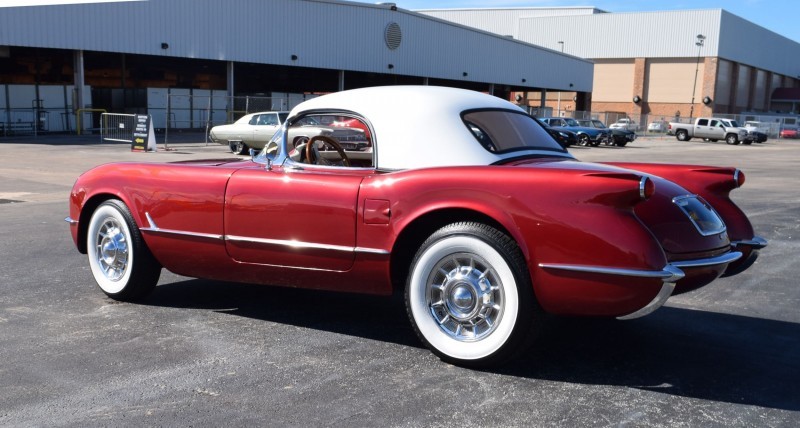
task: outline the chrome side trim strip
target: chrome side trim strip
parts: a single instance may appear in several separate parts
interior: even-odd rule
[[[653,270],[643,270],[619,268],[609,268],[596,266],[557,264],[540,263],[539,266],[546,269],[553,269],[589,273],[595,273],[612,275],[662,279],[666,282],[674,282],[684,277],[683,272],[676,268],[670,265],[665,266],[665,268],[659,271]]]
[[[745,240],[735,241],[731,242],[732,247],[736,248],[737,246],[742,245],[751,247],[754,249],[760,249],[765,247],[768,245],[768,241],[766,239],[756,236],[749,240]]]
[[[701,259],[671,262],[672,265],[679,268],[688,268],[710,266],[719,264],[730,263],[737,260],[742,257],[742,253],[737,251],[733,251],[716,257]]]
[[[163,229],[158,227],[148,212],[144,213],[150,227],[143,227],[139,229],[148,232],[170,234],[219,240],[228,240],[238,242],[246,242],[271,245],[275,245],[299,249],[316,249],[355,253],[361,253],[387,255],[391,252],[386,250],[362,247],[354,247],[312,243],[293,240],[281,240],[230,235],[207,234],[169,229]]]
[[[69,216],[65,218],[64,221],[69,223],[71,225],[77,225],[78,223],[78,221],[73,219]]]
[[[354,247],[343,246],[311,243],[293,240],[281,240],[261,238],[246,237],[231,235],[225,235],[226,240],[241,242],[246,242],[281,246],[300,249],[319,249],[335,251],[350,252],[354,252]]]
[[[370,248],[360,247],[356,247],[354,251],[357,253],[364,253],[373,254],[386,255],[390,254],[390,251],[386,250]]]
[[[169,229],[162,229],[157,226],[148,212],[146,212],[145,215],[150,227],[141,227],[140,230],[147,232],[169,234],[202,238],[207,239],[220,240],[224,239],[223,235],[213,234],[200,233],[184,231]]]
[[[281,246],[298,249],[316,249],[333,251],[362,253],[388,255],[390,251],[363,247],[354,247],[323,244],[305,242],[293,240],[283,240],[260,238],[236,236],[234,235],[225,235],[225,239],[230,241],[255,243],[262,244]]]

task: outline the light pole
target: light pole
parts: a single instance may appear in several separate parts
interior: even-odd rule
[[[561,91],[560,89],[558,93],[557,110],[557,116],[561,117],[560,112],[561,95]],[[564,50],[564,41],[558,41],[558,45],[559,43],[561,46],[561,51],[563,54]]]
[[[698,46],[698,51],[696,63],[696,67],[693,87],[692,94],[692,98],[690,108],[690,121],[694,120],[693,119],[694,102],[695,98],[696,86],[699,68],[699,64],[701,48],[703,47],[706,37],[699,33],[696,37],[697,40],[695,44]]]

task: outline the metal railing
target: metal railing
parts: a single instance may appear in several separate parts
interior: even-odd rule
[[[133,143],[133,132],[135,128],[137,115],[131,114],[101,113],[100,130],[101,140],[106,141],[113,141]]]

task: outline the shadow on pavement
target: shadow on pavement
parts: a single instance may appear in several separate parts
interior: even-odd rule
[[[670,307],[665,307],[648,317],[626,322],[604,319],[553,318],[527,357],[490,371],[498,374],[571,383],[613,385],[701,399],[796,411],[800,410],[800,396],[795,392],[800,380],[800,324]],[[245,317],[417,347],[422,347],[410,325],[401,301],[391,298],[198,280],[187,280],[159,286],[142,304],[153,306],[204,309]]]

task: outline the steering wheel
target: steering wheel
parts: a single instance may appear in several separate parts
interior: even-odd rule
[[[320,141],[329,145],[335,149],[340,156],[344,166],[350,167],[351,165],[349,160],[346,155],[344,150],[338,142],[332,138],[322,135],[318,135],[311,138],[308,142],[305,148],[306,160],[310,163],[317,164],[322,158],[315,146],[316,141]]]

